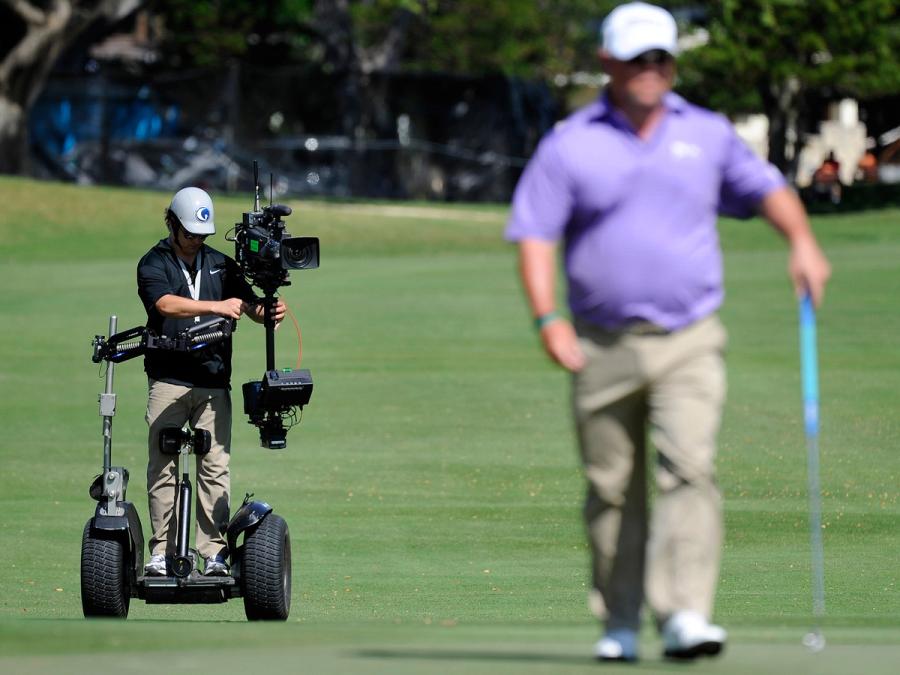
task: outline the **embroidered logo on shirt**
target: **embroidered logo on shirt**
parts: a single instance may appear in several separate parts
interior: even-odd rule
[[[699,158],[702,153],[701,149],[699,146],[683,141],[674,141],[670,147],[670,152],[675,158],[682,159],[692,159]]]
[[[218,268],[210,271],[210,275],[214,275],[217,274],[222,271],[222,268]]]

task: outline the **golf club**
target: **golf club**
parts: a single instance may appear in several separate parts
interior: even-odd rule
[[[821,525],[821,501],[818,440],[819,432],[819,408],[816,315],[811,295],[807,292],[800,301],[800,348],[805,430],[807,442],[807,480],[810,512],[809,519],[810,527],[812,591],[813,603],[813,629],[803,637],[803,645],[816,653],[825,647],[825,638],[821,630],[821,624],[825,611],[824,584],[824,558]]]

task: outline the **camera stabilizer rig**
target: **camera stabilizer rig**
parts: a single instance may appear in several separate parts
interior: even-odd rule
[[[92,359],[95,364],[105,360],[112,363],[120,363],[142,355],[148,350],[160,350],[190,352],[198,350],[215,343],[228,339],[236,329],[236,321],[221,317],[208,320],[181,331],[175,337],[159,336],[142,325],[112,335],[108,338],[101,335],[96,335],[92,343],[94,349]]]
[[[245,414],[249,416],[249,422],[259,429],[261,446],[279,450],[286,447],[286,434],[297,418],[297,411],[308,403],[312,393],[313,385],[310,370],[275,369],[274,319],[271,312],[276,303],[275,293],[280,287],[290,285],[289,270],[315,269],[319,267],[319,240],[315,237],[292,237],[286,230],[283,218],[293,213],[289,206],[271,203],[272,191],[270,186],[270,205],[260,208],[258,164],[255,160],[253,164],[255,194],[253,210],[243,214],[242,220],[225,237],[235,243],[235,259],[248,282],[262,290],[266,339],[266,371],[260,381],[247,382],[242,387]]]

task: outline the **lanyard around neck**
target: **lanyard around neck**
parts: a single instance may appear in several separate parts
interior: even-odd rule
[[[186,279],[187,283],[192,299],[199,300],[202,277],[202,251],[198,251],[195,261],[196,267],[196,276],[192,281],[190,272],[182,259],[176,255],[176,258]],[[196,316],[193,321],[199,324],[200,317]]]
[[[196,277],[192,281],[190,271],[180,257],[176,256],[178,262],[186,279],[191,296],[195,300],[199,300],[199,295],[202,278],[202,252],[198,250],[196,261]]]

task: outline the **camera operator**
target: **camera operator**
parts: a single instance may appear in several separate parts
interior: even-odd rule
[[[147,486],[152,533],[148,541],[151,557],[145,568],[145,575],[166,576],[166,555],[173,556],[176,548],[175,506],[176,458],[162,454],[159,449],[160,430],[185,425],[208,430],[212,436],[210,453],[197,457],[197,550],[206,561],[204,575],[228,575],[226,542],[223,534],[229,518],[230,481],[229,466],[232,413],[230,387],[232,345],[230,339],[193,352],[153,350],[146,353],[145,364],[149,385],[146,419],[149,426],[149,456]],[[264,323],[264,309],[233,259],[203,243],[215,230],[213,204],[208,194],[197,187],[186,187],[175,194],[164,216],[169,234],[140,259],[137,270],[138,292],[148,315],[147,328],[160,335],[173,336],[201,321],[201,317],[218,316],[235,320],[245,314],[258,323]],[[280,298],[272,309],[277,326],[287,310]]]

